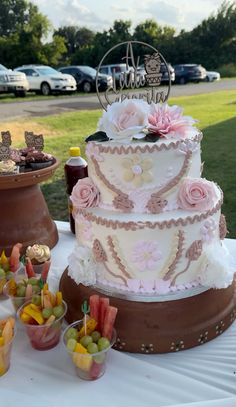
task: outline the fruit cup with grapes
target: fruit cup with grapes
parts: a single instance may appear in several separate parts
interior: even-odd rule
[[[9,257],[7,257],[4,250],[2,252],[0,256],[0,297],[5,294],[4,293],[4,287],[8,280],[15,279],[17,275],[20,271],[23,266],[22,265],[20,261],[20,252],[22,248],[22,244],[21,243],[17,243],[17,244],[13,246],[11,253]]]
[[[75,322],[68,326],[63,335],[63,341],[67,350],[70,355],[75,366],[77,375],[81,378],[87,380],[95,380],[102,376],[105,372],[109,352],[116,340],[116,332],[114,328],[114,324],[117,312],[117,308],[110,306],[108,298],[100,298],[98,295],[90,296],[89,304],[90,314],[88,317],[86,311],[84,319]],[[84,310],[84,303],[83,305],[83,312]]]
[[[59,291],[54,294],[48,290],[48,285],[45,283],[39,294],[33,295],[32,299],[24,304],[19,308],[17,313],[19,320],[24,326],[32,347],[38,350],[47,350],[56,346],[60,339],[62,322],[67,310],[67,304],[63,301],[61,292]]]

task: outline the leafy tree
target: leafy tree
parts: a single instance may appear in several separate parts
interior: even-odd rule
[[[28,10],[28,5],[26,0],[1,0],[0,5],[0,37],[8,37],[17,32],[23,27],[23,25],[27,23],[28,19],[28,15],[27,8]]]

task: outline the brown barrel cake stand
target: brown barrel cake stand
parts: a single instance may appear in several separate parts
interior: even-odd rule
[[[138,353],[159,353],[174,352],[194,347],[205,343],[215,338],[225,331],[232,323],[236,316],[236,298],[235,281],[232,285],[225,289],[210,289],[192,297],[177,300],[158,302],[140,302],[121,299],[113,296],[109,296],[110,304],[118,308],[117,321],[116,319],[117,341],[114,346],[117,350]],[[104,295],[97,290],[81,285],[77,285],[74,280],[68,276],[67,270],[65,270],[60,281],[60,289],[68,306],[66,317],[67,322],[69,323],[82,318],[81,307],[81,303],[91,295],[96,294]]]
[[[48,167],[29,172],[10,175],[5,175],[0,177],[0,253],[4,248],[8,255],[13,245],[18,242],[22,243],[24,249],[29,245],[36,243],[45,244],[52,248],[55,246],[58,240],[58,234],[56,226],[52,220],[49,213],[48,208],[38,183],[45,181],[52,176],[59,165],[59,161],[55,159],[53,164]]]

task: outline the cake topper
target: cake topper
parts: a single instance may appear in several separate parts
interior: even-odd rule
[[[3,131],[1,132],[2,142],[0,142],[0,161],[4,160],[8,160],[10,157],[10,150],[11,140],[11,136],[9,131]]]
[[[0,144],[8,147],[10,147],[11,143],[12,144],[10,131],[2,131],[1,133],[2,139],[2,143]]]
[[[122,101],[126,99],[142,99],[149,103],[158,103],[167,101],[170,92],[171,82],[171,78],[169,68],[165,59],[159,51],[152,46],[140,41],[129,41],[120,43],[108,50],[101,60],[97,69],[96,82],[96,89],[98,98],[103,109],[107,110],[107,105],[111,105],[113,102]],[[114,68],[112,74],[113,82],[103,94],[99,90],[99,76],[102,66],[106,64],[106,60],[113,61],[118,52],[125,55],[121,58],[122,66],[125,62],[125,71],[120,70],[118,78]],[[167,72],[168,78],[168,86],[161,86],[162,74],[163,71]],[[118,70],[120,64],[117,63]]]
[[[37,151],[42,151],[44,147],[44,140],[43,135],[37,135],[32,132],[25,131],[25,140],[27,147],[32,148],[30,147],[34,147]]]

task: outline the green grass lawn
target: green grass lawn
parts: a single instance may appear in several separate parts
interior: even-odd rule
[[[229,230],[229,237],[236,238],[236,172],[235,168],[236,158],[236,142],[234,137],[236,137],[236,91],[226,91],[194,96],[174,98],[170,99],[169,103],[183,106],[185,113],[199,120],[198,127],[203,131],[204,137],[202,143],[202,159],[205,163],[203,176],[218,183],[224,192],[224,203],[222,211],[226,216]],[[63,171],[63,167],[65,162],[68,157],[68,150],[70,146],[76,145],[81,147],[84,155],[84,138],[95,131],[98,119],[101,115],[101,110],[81,111],[35,119],[32,121],[42,124],[53,131],[54,136],[45,138],[45,151],[50,152],[56,156],[61,160],[61,164],[54,176],[50,181],[41,186],[49,207],[52,217],[58,220],[67,220],[67,203]]]

